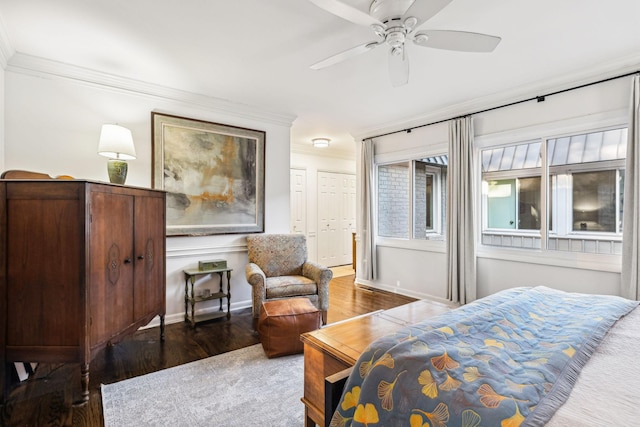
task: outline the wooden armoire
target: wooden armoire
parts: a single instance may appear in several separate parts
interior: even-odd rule
[[[3,367],[0,382],[0,398],[4,399],[9,364],[14,361],[56,363],[76,362],[81,366],[81,403],[89,398],[89,363],[99,350],[122,339],[148,323],[156,316],[160,316],[161,339],[164,339],[164,317],[166,308],[165,241],[165,193],[161,191],[80,180],[0,180],[0,361]]]

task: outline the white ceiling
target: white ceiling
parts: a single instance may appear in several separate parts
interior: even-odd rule
[[[530,89],[570,83],[570,76],[586,77],[640,64],[640,0],[455,0],[422,28],[448,29],[486,33],[502,37],[502,42],[492,54],[461,53],[409,46],[411,73],[408,85],[393,89],[387,74],[386,49],[376,49],[329,68],[315,71],[308,66],[352,46],[376,39],[371,30],[336,17],[304,0],[0,0],[0,19],[10,50],[129,78],[295,115],[291,143],[309,145],[311,138],[327,135],[338,150],[353,151],[353,135],[369,135],[436,112],[461,108],[473,100],[499,100]],[[343,0],[367,12],[369,0]]]

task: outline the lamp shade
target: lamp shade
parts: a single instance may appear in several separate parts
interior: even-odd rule
[[[110,158],[114,158],[126,160],[131,160],[136,158],[136,154],[131,131],[124,127],[118,125],[108,124],[104,124],[102,127],[99,141],[98,154]]]

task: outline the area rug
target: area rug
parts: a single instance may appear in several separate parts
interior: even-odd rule
[[[266,357],[260,344],[172,368],[102,386],[102,400],[105,427],[139,426],[302,426],[304,419],[304,407],[300,400],[303,395],[303,358],[301,354],[271,359]]]

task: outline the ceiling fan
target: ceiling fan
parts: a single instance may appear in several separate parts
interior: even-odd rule
[[[453,0],[373,0],[367,14],[339,0],[310,0],[315,5],[339,17],[359,25],[369,26],[379,39],[356,46],[311,65],[311,69],[322,69],[384,45],[389,45],[389,72],[392,85],[396,87],[407,84],[409,75],[409,63],[405,43],[411,41],[418,46],[466,52],[492,52],[502,38],[480,33],[446,30],[420,30],[422,25],[449,4]]]

